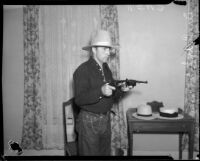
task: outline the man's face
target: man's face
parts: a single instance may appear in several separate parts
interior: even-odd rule
[[[102,64],[103,63],[107,62],[110,55],[110,48],[108,47],[96,47],[95,50],[95,57],[97,60],[98,61]]]

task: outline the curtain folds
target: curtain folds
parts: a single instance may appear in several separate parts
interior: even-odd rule
[[[83,62],[88,59],[88,53],[80,49],[87,44],[92,31],[100,26],[99,23],[99,6],[91,5],[91,6],[49,5],[51,6],[43,5],[40,6],[24,6],[24,77],[25,82],[24,85],[25,89],[24,96],[24,111],[23,128],[22,141],[23,149],[38,149],[36,150],[45,149],[63,149],[64,146],[62,108],[62,103],[73,97],[73,86],[72,79],[74,70]]]
[[[186,63],[185,84],[185,100],[184,105],[185,103],[184,109],[185,113],[187,113],[195,119],[195,140],[194,149],[195,151],[199,151],[199,45],[191,45],[186,51]],[[188,45],[199,36],[199,1],[193,0],[189,0],[187,1],[188,7],[188,30],[187,45]],[[183,147],[184,149],[188,148],[188,136],[184,135],[183,143]]]
[[[23,149],[35,149],[39,150],[44,149],[63,149],[63,133],[62,110],[62,103],[73,97],[73,87],[72,78],[74,70],[83,62],[88,59],[89,53],[80,49],[84,46],[87,45],[93,30],[100,28],[110,30],[113,43],[115,45],[119,44],[119,33],[117,7],[113,5],[97,6],[99,5],[83,6],[58,6],[60,5],[52,6],[28,6],[30,5],[24,7],[24,19],[24,78],[24,111],[22,139],[22,145]],[[111,115],[112,135],[112,155],[117,155],[116,153],[117,149],[122,149],[127,154],[127,140],[125,119],[122,104],[118,103],[112,108],[116,112],[116,116]],[[119,72],[119,50],[116,50],[116,56],[110,59],[109,64],[115,79],[120,79]]]
[[[41,6],[41,21],[40,25],[42,38],[41,41],[41,49],[42,55],[41,59],[42,85],[42,99],[44,115],[43,116],[44,121],[43,124],[43,141],[45,149],[63,149],[63,130],[62,107],[62,102],[66,101],[73,97],[73,73],[80,64],[88,59],[88,53],[83,51],[82,47],[86,45],[87,42],[90,37],[91,31],[98,26],[99,14],[96,6]]]
[[[119,102],[118,104],[115,104],[112,110],[115,111],[116,115],[111,115],[111,130],[112,134],[111,139],[111,155],[122,155],[124,152],[123,156],[127,154],[127,147],[128,143],[127,138],[127,130],[123,108],[122,103]],[[119,45],[119,32],[118,17],[117,6],[113,5],[100,5],[101,28],[107,30],[111,33],[112,44]],[[119,50],[118,48],[115,52],[115,56],[110,58],[109,63],[109,65],[113,74],[114,79],[120,79],[120,67],[119,54]]]

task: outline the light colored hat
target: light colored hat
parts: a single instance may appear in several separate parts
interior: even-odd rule
[[[108,31],[104,30],[99,30],[94,34],[92,36],[90,45],[86,46],[82,48],[84,50],[88,50],[92,47],[96,46],[100,46],[114,48],[116,47],[112,45],[110,34]]]
[[[142,104],[137,107],[137,112],[136,112],[132,114],[135,118],[145,120],[151,120],[156,118],[156,116],[152,111],[152,109],[150,105]]]
[[[150,105],[142,105],[138,106],[137,110],[137,114],[141,116],[152,116],[152,109]]]

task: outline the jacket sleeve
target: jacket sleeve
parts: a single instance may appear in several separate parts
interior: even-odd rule
[[[76,70],[73,76],[74,84],[75,99],[75,103],[79,106],[90,105],[88,104],[93,104],[98,103],[102,96],[101,87],[95,88],[96,89],[91,89],[88,75],[87,70],[83,70],[82,68],[78,68],[80,69]]]

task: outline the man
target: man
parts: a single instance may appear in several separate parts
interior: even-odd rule
[[[90,50],[92,54],[88,61],[85,62],[78,67],[74,73],[73,77],[74,81],[75,98],[75,102],[81,109],[78,118],[77,122],[78,140],[78,149],[79,155],[110,155],[111,151],[111,137],[110,116],[110,112],[114,101],[122,96],[124,91],[128,91],[131,87],[122,87],[122,89],[117,89],[109,84],[114,81],[111,70],[106,62],[107,62],[110,55],[110,51],[113,47],[111,44],[111,39],[108,31],[100,30],[92,37],[91,45],[84,47],[83,46],[83,50]]]

